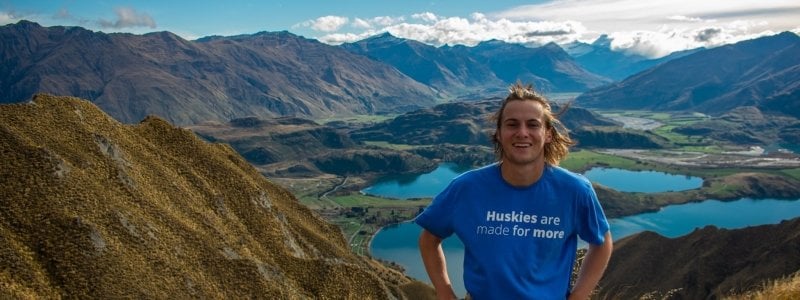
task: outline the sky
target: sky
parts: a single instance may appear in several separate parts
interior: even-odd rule
[[[169,31],[189,40],[212,35],[228,36],[269,31],[286,31],[332,45],[355,41],[386,32],[398,37],[411,39],[435,46],[459,44],[473,46],[480,42],[493,39],[535,46],[553,42],[563,45],[576,41],[591,43],[603,34],[612,39],[611,46],[613,50],[656,58],[677,51],[702,47],[713,47],[786,31],[800,32],[800,0],[543,0],[533,1],[499,0],[426,1],[420,0],[298,0],[288,1],[182,0],[167,1],[155,0],[126,1],[74,0],[0,0],[0,26],[24,20],[35,21],[43,26],[78,26],[95,31],[143,34],[156,31]]]

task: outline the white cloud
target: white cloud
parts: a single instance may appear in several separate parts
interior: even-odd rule
[[[319,38],[324,41],[331,40],[339,41],[344,39],[343,37],[361,36],[365,33],[355,34],[357,33],[334,33],[349,24],[349,27],[362,30],[370,30],[376,27],[385,27],[404,22],[406,18],[402,17],[380,16],[368,19],[356,18],[351,23],[347,17],[335,16],[325,16],[316,19],[307,21],[294,25],[293,28],[302,27],[307,27],[317,31],[326,32],[325,38]]]
[[[378,17],[372,18],[370,22],[373,24],[380,26],[388,26],[400,23],[405,21],[405,18],[403,17],[380,16]]]
[[[0,12],[0,24],[6,24],[13,23],[17,21],[14,17],[14,16],[8,13],[4,12]]]
[[[103,19],[98,20],[97,23],[101,28],[108,28],[117,29],[135,27],[143,27],[156,28],[156,23],[154,19],[146,13],[138,13],[135,9],[128,7],[120,7],[114,10],[117,16],[117,21],[110,21]]]
[[[425,12],[423,13],[413,14],[411,17],[414,19],[416,19],[420,20],[424,22],[430,22],[428,23],[436,22],[439,18],[438,16],[430,12]]]
[[[355,18],[352,24],[353,27],[358,28],[364,29],[368,29],[373,27],[369,22],[369,21],[359,18]]]
[[[333,44],[357,41],[375,33],[388,32],[398,37],[416,40],[436,46],[460,44],[471,46],[492,39],[537,46],[552,42],[564,44],[576,41],[591,42],[602,34],[607,34],[612,40],[611,46],[616,50],[655,58],[677,51],[703,47],[713,47],[789,30],[800,31],[796,20],[800,12],[800,2],[793,0],[741,0],[737,1],[719,0],[557,0],[550,0],[540,4],[519,6],[501,12],[489,13],[474,12],[469,17],[443,16],[429,12],[413,13],[407,22],[404,17],[385,16],[370,18],[356,19],[349,28],[359,32],[336,32],[332,30],[319,40]]]
[[[472,46],[486,40],[495,39],[508,42],[541,45],[551,42],[564,43],[573,41],[581,36],[587,30],[581,23],[572,21],[556,22],[547,21],[537,22],[515,22],[507,19],[491,20],[481,13],[473,13],[470,19],[458,17],[437,17],[436,21],[432,23],[427,22],[423,24],[419,23],[403,22],[397,23],[398,18],[393,18],[394,22],[389,22],[385,19],[372,18],[368,23],[376,27],[381,20],[391,25],[369,30],[361,33],[331,33],[319,38],[321,41],[331,44],[337,44],[356,41],[380,32],[388,32],[398,37],[411,39],[438,46],[446,44],[462,44]]]
[[[22,15],[17,12],[18,11],[11,10],[8,10],[4,11],[0,11],[0,25],[15,23],[21,20],[26,19],[31,21],[35,20],[37,16],[33,15]]]
[[[326,16],[320,17],[314,20],[304,22],[302,25],[306,26],[318,31],[327,32],[331,32],[339,30],[343,26],[349,22],[349,18],[345,17],[329,15],[330,16]]]
[[[675,51],[701,47],[712,47],[791,29],[797,27],[797,17],[800,13],[800,2],[793,0],[777,0],[771,1],[749,0],[736,1],[716,0],[651,0],[647,1],[629,0],[562,0],[533,5],[525,5],[494,14],[494,18],[507,18],[516,22],[528,20],[577,20],[592,31],[586,30],[582,40],[586,41],[602,33],[606,33],[615,40],[612,44],[616,49],[653,57],[657,57]]]
[[[490,20],[483,15],[478,13],[471,15],[472,19],[468,19],[457,17],[441,18],[433,24],[414,24],[404,23],[391,26],[384,29],[399,37],[417,40],[436,45],[455,44],[474,45],[483,41],[494,39],[510,42],[540,45],[550,42],[567,42],[575,40],[586,30],[580,23],[571,21],[561,22],[514,22],[506,19]]]
[[[319,38],[319,40],[325,43],[329,44],[336,45],[353,42],[365,39],[378,33],[374,31],[367,31],[358,34],[350,33],[338,33],[328,34],[324,36]]]
[[[703,22],[704,20],[700,18],[694,17],[689,17],[682,15],[673,15],[675,16],[670,16],[666,18],[669,20],[683,22]]]

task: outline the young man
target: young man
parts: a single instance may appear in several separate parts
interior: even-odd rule
[[[492,138],[499,162],[462,174],[453,180],[414,221],[424,229],[418,242],[424,265],[440,299],[456,299],[446,269],[446,262],[441,246],[441,240],[455,233],[465,246],[464,269],[464,283],[469,296],[473,299],[587,299],[604,272],[613,248],[608,223],[590,182],[586,178],[556,166],[568,154],[568,147],[574,144],[565,132],[558,132],[563,127],[552,111],[548,101],[529,86],[518,84],[511,87],[510,92],[495,115],[496,129]],[[590,244],[575,284],[570,291],[569,283],[576,253],[578,236]]]

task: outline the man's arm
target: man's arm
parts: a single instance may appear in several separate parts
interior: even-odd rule
[[[607,265],[613,250],[613,244],[610,229],[605,235],[604,242],[601,246],[590,243],[582,264],[574,287],[570,295],[569,299],[588,299],[597,284],[601,278]]]
[[[447,272],[446,261],[441,245],[442,239],[423,229],[419,239],[419,248],[426,271],[433,284],[436,291],[437,299],[457,299],[453,289]]]

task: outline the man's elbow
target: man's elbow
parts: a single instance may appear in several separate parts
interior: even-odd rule
[[[441,243],[443,239],[441,239],[435,235],[424,229],[423,229],[421,234],[420,235],[418,242],[420,248],[434,248],[438,247]]]
[[[611,254],[613,251],[613,240],[610,231],[610,229],[605,235],[603,244],[599,245],[597,245],[596,249],[603,253],[604,253],[607,259],[610,258]]]

